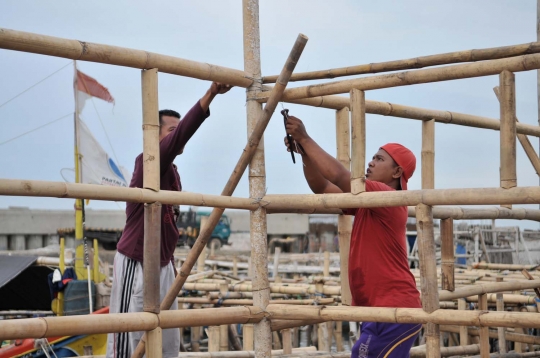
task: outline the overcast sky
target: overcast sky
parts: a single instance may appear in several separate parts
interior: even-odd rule
[[[495,0],[319,1],[261,0],[260,13],[261,51],[263,75],[278,74],[299,32],[310,38],[296,71],[318,70],[462,50],[510,45],[536,41],[536,0]],[[39,1],[3,0],[0,4],[0,25],[5,28],[145,50],[243,70],[241,0],[173,1]],[[70,62],[66,59],[0,50],[0,143],[74,111],[72,87],[73,67],[69,66],[14,100],[2,106],[4,102]],[[213,194],[220,193],[246,143],[245,89],[235,88],[225,95],[217,97],[211,107],[212,114],[176,160],[185,190]],[[437,123],[436,128],[436,188],[499,187],[499,132]],[[140,70],[79,61],[78,68],[108,87],[116,102],[115,107],[97,99],[95,103],[121,165],[132,171],[134,158],[142,151]],[[69,116],[53,124],[0,147],[0,178],[62,181],[61,168],[73,168],[73,119]],[[433,109],[447,110],[499,118],[499,104],[491,89],[498,84],[498,76],[368,91],[365,98]],[[281,116],[277,112],[266,131],[265,142],[268,193],[309,193],[300,164],[293,165],[283,146],[284,131]],[[421,123],[414,120],[367,115],[367,152],[369,156],[386,142],[399,142],[411,148],[419,159],[421,146]],[[185,113],[205,92],[210,82],[163,74],[159,75],[159,106]],[[335,132],[334,111],[287,104],[290,113],[303,119],[311,135],[330,153],[335,153]],[[522,122],[537,125],[536,71],[516,74],[518,119]],[[72,209],[72,199],[0,197],[0,207],[27,206],[34,208]],[[538,186],[538,177],[518,145],[518,186]],[[82,116],[105,149],[113,155],[93,106],[88,104]],[[124,204],[91,201],[90,208],[123,209]],[[247,180],[245,176],[235,192],[236,196],[248,197]],[[420,168],[408,184],[410,189],[420,189]],[[523,227],[538,228],[538,223],[522,222]],[[538,139],[532,139],[533,145],[538,148]]]

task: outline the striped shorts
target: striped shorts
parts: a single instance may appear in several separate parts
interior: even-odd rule
[[[116,253],[114,260],[113,278],[113,282],[110,300],[110,313],[143,312],[143,271],[142,264],[120,253]],[[127,332],[125,333],[116,333],[108,335],[106,358],[129,358],[145,332]],[[163,357],[178,357],[180,346],[180,337],[178,328],[162,330],[162,337]],[[174,270],[171,262],[167,266],[161,267],[160,276],[160,295],[162,300],[175,279]],[[171,309],[179,308],[176,299]]]

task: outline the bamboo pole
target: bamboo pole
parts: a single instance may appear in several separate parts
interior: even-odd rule
[[[318,291],[316,285],[291,286],[268,284],[268,291],[272,293],[298,294],[302,294],[306,295],[309,294],[322,293]],[[186,290],[209,291],[219,291],[221,285],[213,283],[185,283],[183,287]],[[251,284],[246,283],[244,284],[229,284],[228,289],[233,292],[250,292],[255,291],[255,286],[252,282]],[[332,286],[324,285],[322,292],[325,295],[340,295],[341,290],[340,286]],[[534,281],[525,281],[528,282],[536,282]]]
[[[158,314],[145,312],[112,314],[99,314],[72,316],[47,317],[24,319],[4,320],[0,326],[0,339],[40,338],[45,337],[106,333],[149,331],[159,327],[163,329],[185,327],[191,327],[209,325],[218,325],[228,323],[249,323],[261,320],[265,314],[258,307],[246,306],[244,307],[216,308],[210,308],[202,310],[185,310],[163,311]]]
[[[434,119],[436,122],[448,124],[496,130],[500,130],[500,120],[491,118],[449,111],[428,109],[408,106],[394,103],[366,100],[366,113],[425,121]],[[350,101],[348,97],[332,95],[290,100],[282,99],[285,102],[338,110],[346,107],[350,107]],[[523,123],[517,123],[516,127],[518,133],[540,137],[540,127]],[[265,102],[267,98],[259,98],[258,102]]]
[[[291,329],[285,329],[281,331],[283,344],[283,353],[286,354],[292,354],[292,340]]]
[[[338,233],[340,260],[341,296],[342,304],[349,306],[353,303],[349,285],[348,275],[350,243],[350,239],[352,228],[352,217],[347,215],[339,214],[338,221]],[[336,111],[336,135],[337,153],[336,158],[343,164],[346,169],[350,170],[350,144],[351,138],[349,128],[350,128],[349,111],[348,107]]]
[[[358,65],[332,69],[296,73],[291,76],[290,82],[320,79],[326,79],[339,77],[401,70],[422,68],[427,67],[454,63],[473,62],[496,59],[511,57],[540,52],[540,42],[533,42],[523,44],[492,48],[467,50],[412,58],[406,59]],[[277,80],[277,76],[263,76],[263,83],[273,83]]]
[[[433,214],[434,218],[441,219],[467,220],[482,219],[511,219],[522,220],[524,219],[529,220],[540,221],[540,210],[534,209],[529,209],[517,208],[509,209],[498,207],[472,208],[437,206],[439,207],[433,207]],[[411,218],[415,216],[415,207],[408,207],[408,213]]]
[[[531,335],[519,334],[518,333],[506,332],[505,335],[505,340],[509,341],[526,343],[533,344],[540,344],[540,337]],[[468,335],[477,336],[480,334],[478,329],[464,326],[441,325],[440,327],[441,331],[459,333],[463,328]],[[489,330],[489,337],[494,339],[498,339],[498,332],[494,330]]]
[[[431,119],[422,122],[422,149],[421,154],[422,176],[422,189],[434,189],[435,187],[434,182],[435,184],[435,147],[434,143],[435,139],[435,120]]]
[[[422,306],[425,312],[431,313],[439,309],[439,296],[437,278],[437,271],[435,255],[435,246],[433,228],[433,219],[430,206],[421,204],[416,207],[417,219],[417,236],[419,252],[421,280]],[[432,323],[428,323],[425,329],[426,345],[426,352],[428,357],[440,357],[440,333],[438,325]]]
[[[252,351],[254,348],[254,339],[253,324],[244,324],[243,327],[243,349],[246,351]]]
[[[219,352],[220,350],[220,327],[216,326],[212,326],[208,328],[208,352]]]
[[[444,219],[440,221],[441,243],[441,272],[442,290],[455,291],[454,268],[454,244],[453,223],[453,219]]]
[[[465,346],[469,344],[469,337],[468,333],[467,328],[466,326],[460,326],[459,330],[460,338],[460,344],[461,346]],[[467,303],[464,298],[460,298],[459,300],[458,298],[458,310],[467,310]]]
[[[490,353],[489,334],[489,327],[479,327],[480,339],[480,352],[482,358],[489,358]],[[478,296],[478,309],[482,311],[488,311],[487,296],[486,294],[482,294]]]
[[[324,259],[323,276],[326,277],[330,277],[330,253],[329,251],[325,251],[324,254]],[[275,267],[277,266],[275,263]]]
[[[60,38],[32,33],[0,28],[0,48],[65,58],[81,61],[87,61],[142,69],[157,68],[161,72],[211,81],[220,82],[242,87],[247,87],[252,83],[252,79],[246,76],[243,71],[223,67],[140,50]]]
[[[283,100],[288,100],[344,93],[348,92],[354,88],[360,90],[370,90],[426,83],[445,81],[494,75],[498,74],[505,70],[513,72],[518,72],[540,69],[540,54],[527,55],[502,59],[484,61],[476,63],[448,66],[412,71],[399,72],[390,74],[373,76],[354,79],[330,82],[322,84],[300,87],[286,90],[283,96]],[[261,99],[268,96],[264,92],[259,95]]]
[[[530,161],[538,176],[540,176],[540,159],[531,143],[526,135],[520,134],[522,133],[517,133],[517,137],[522,147]],[[500,102],[500,95],[498,86],[493,88],[496,97]],[[518,117],[515,118],[516,124],[516,132],[517,130],[517,126],[519,123]]]
[[[487,293],[493,293],[509,291],[532,289],[540,287],[540,280],[537,280],[491,283],[467,286],[457,288],[452,292],[443,290],[439,292],[439,297],[440,301],[446,301]]]
[[[257,158],[260,143],[262,148],[262,136],[267,125],[287,84],[288,79],[294,69],[307,42],[307,37],[301,34],[297,38],[282,70],[280,81],[274,87],[263,112],[256,109],[259,105],[254,101],[248,100],[247,104],[248,116],[257,115],[257,120],[250,121],[254,128],[247,128],[250,133],[248,141],[220,197],[232,200],[231,196],[252,158]],[[169,309],[176,298],[198,257],[207,243],[224,210],[215,205],[209,205],[215,207],[208,219],[208,224],[205,229],[201,230],[197,239],[182,266],[178,275],[161,304],[161,309]],[[248,17],[252,15],[258,17],[258,0],[244,0],[244,15]],[[253,55],[257,63],[259,57],[257,44],[256,51],[245,50],[251,55],[245,55],[246,61],[250,63],[246,67],[246,71],[251,74],[257,74],[257,71],[253,70],[254,62],[247,59]],[[142,339],[133,358],[142,358],[142,347],[145,343]],[[258,44],[258,24],[254,33],[250,23],[247,28],[255,37],[251,38]],[[258,204],[259,200],[249,199],[260,209],[254,208],[259,214],[265,211]],[[259,233],[259,238],[262,239],[264,230],[264,248],[266,253],[266,228]],[[262,198],[264,194],[264,186],[261,193],[254,198]],[[268,355],[270,345],[267,344],[265,350]],[[248,41],[244,45],[249,47],[252,42]],[[249,89],[248,95],[253,91]],[[250,169],[250,175],[256,175],[251,173],[252,169]],[[258,72],[260,78],[260,68]],[[182,205],[186,205],[185,201]],[[203,202],[203,206],[207,205]]]
[[[516,122],[515,77],[513,73],[505,70],[501,72],[499,77],[500,85],[500,115],[501,119],[500,142],[500,160],[501,164],[500,173],[500,179],[501,187],[505,189],[512,188],[517,186],[516,162]],[[511,206],[505,205],[504,207],[511,208]]]
[[[353,89],[350,91],[351,113],[351,194],[358,194],[365,191],[365,162],[366,152],[365,145],[366,139],[365,116],[365,92]]]
[[[462,346],[449,347],[445,347],[441,348],[441,357],[460,356],[475,354],[480,352],[480,347],[477,343],[472,345]],[[432,357],[426,354],[426,345],[414,347],[410,350],[410,358]]]
[[[158,72],[156,68],[141,71],[143,119],[143,188],[158,192],[160,188],[159,121],[158,113],[159,109],[158,102]],[[161,224],[161,205],[158,201],[153,203],[144,203],[144,242],[143,289],[143,311],[158,314],[160,310],[160,280],[155,278],[160,278]],[[147,332],[148,345],[146,345],[146,357],[151,358],[160,358],[162,354],[162,333],[161,328],[157,328]]]
[[[498,330],[498,340],[499,352],[501,353],[505,353],[507,352],[507,348],[505,336],[505,329],[504,327],[500,327],[496,330]],[[502,312],[500,311],[505,311],[504,306],[504,295],[501,293],[497,293],[496,296],[496,305],[497,311]],[[502,282],[502,277],[498,277],[497,280],[498,282]]]
[[[219,351],[228,351],[229,349],[229,325],[227,324],[225,325],[220,325],[219,328]]]
[[[228,325],[228,334],[231,345],[234,351],[242,351],[243,349],[237,331],[237,325],[235,324],[232,324]]]
[[[281,248],[279,247],[275,247],[274,258],[274,263],[272,277],[275,278],[278,276],[279,257],[281,250]]]
[[[347,320],[354,322],[362,322],[366,321],[396,323],[414,323],[452,324],[483,327],[488,326],[534,328],[540,324],[540,315],[519,312],[473,311],[466,311],[438,309],[430,313],[418,308],[399,308],[328,306],[304,306],[278,305],[270,304],[266,311],[272,319],[297,319],[301,320],[318,319],[329,321]]]
[[[472,268],[476,269],[497,270],[511,270],[515,271],[528,270],[537,270],[540,266],[538,265],[532,265],[510,264],[505,264],[489,263],[481,262],[479,263],[473,264]]]
[[[205,297],[181,297],[177,299],[177,303],[185,303],[208,304],[219,304],[227,306],[230,305],[253,305],[253,299],[212,299]],[[270,300],[268,304],[282,304],[305,305],[320,304],[324,305],[327,304],[331,304],[335,302],[334,298],[328,298],[322,299],[319,298],[315,299],[302,299],[284,300],[278,299]]]
[[[272,212],[293,212],[307,208],[323,211],[332,208],[349,208],[403,206],[416,205],[423,203],[427,205],[488,205],[511,204],[540,204],[540,187],[517,187],[509,189],[489,188],[415,190],[388,192],[365,192],[360,195],[344,194],[305,194],[265,195],[260,201],[247,198],[243,198],[161,190],[157,193],[146,189],[111,187],[89,184],[74,184],[58,182],[0,179],[0,195],[71,198],[85,198],[94,200],[124,201],[141,203],[158,201],[164,204],[175,205],[179,204],[208,207],[254,210],[262,205]]]

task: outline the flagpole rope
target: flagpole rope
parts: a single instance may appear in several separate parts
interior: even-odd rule
[[[3,142],[0,142],[0,146],[8,143],[21,137],[31,133],[40,129],[44,127],[54,123],[74,114],[74,112],[70,112],[72,113],[69,113],[56,119],[44,124],[31,130],[21,134],[17,136],[7,140]]]
[[[39,81],[33,85],[29,87],[10,99],[5,102],[1,104],[0,103],[0,108],[2,107],[13,100],[17,98],[28,91],[49,78],[63,69],[69,65],[74,61],[70,61],[70,62],[60,68],[46,77]]]

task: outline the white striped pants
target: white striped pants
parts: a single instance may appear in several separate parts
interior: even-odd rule
[[[142,312],[143,308],[143,269],[141,263],[117,252],[114,259],[113,282],[110,300],[110,313]],[[108,335],[107,348],[107,358],[129,358],[145,332],[127,332],[125,333],[116,333]],[[162,348],[163,357],[178,357],[180,346],[180,341],[179,328],[163,329]],[[162,300],[171,286],[175,278],[172,263],[160,269],[160,295]],[[170,309],[174,310],[178,308],[176,299]]]

